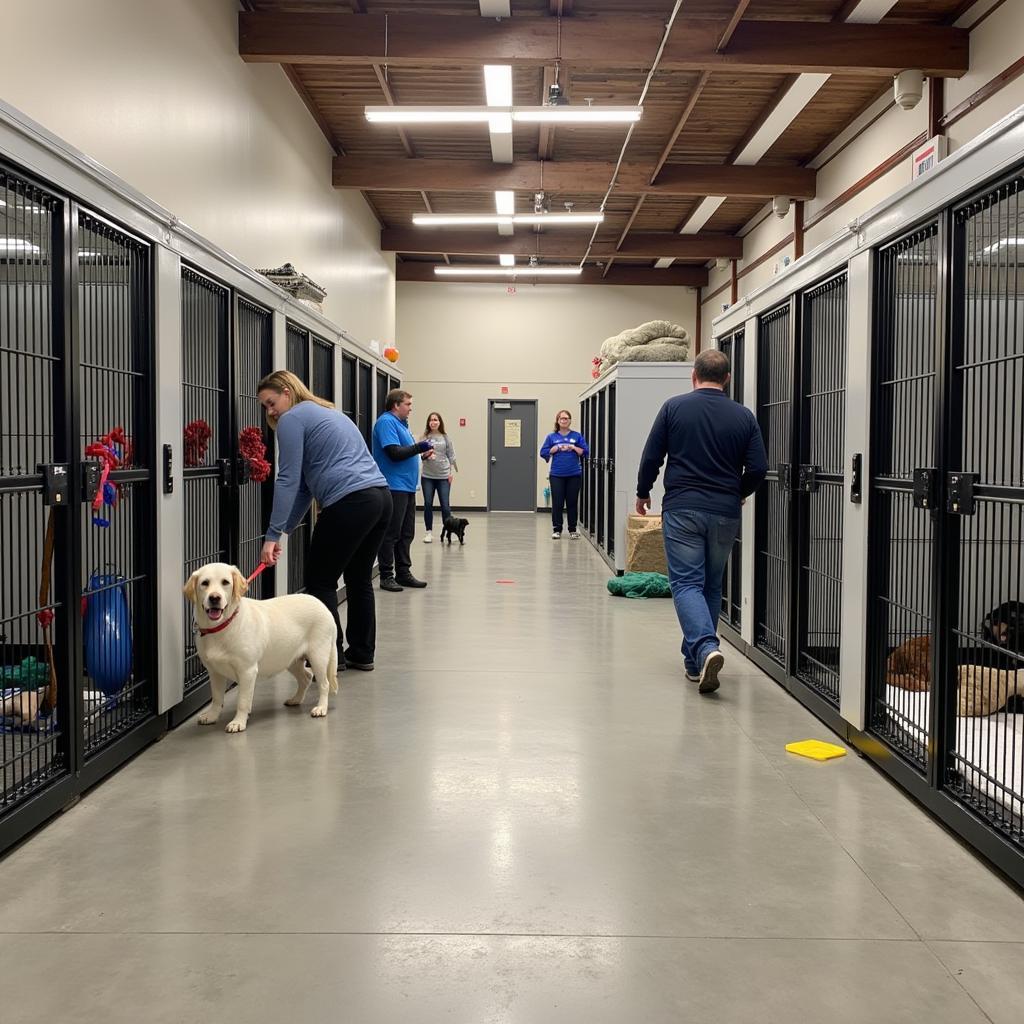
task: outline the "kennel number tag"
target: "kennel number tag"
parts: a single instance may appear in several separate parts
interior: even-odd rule
[[[509,419],[504,421],[504,448],[517,448],[521,447],[522,423],[521,419]]]

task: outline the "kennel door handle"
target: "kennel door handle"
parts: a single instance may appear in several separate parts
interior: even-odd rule
[[[215,465],[218,471],[218,485],[222,487],[230,486],[232,482],[232,460],[227,458],[216,459]]]
[[[490,462],[492,465],[497,463],[497,457],[492,455],[490,458]]]

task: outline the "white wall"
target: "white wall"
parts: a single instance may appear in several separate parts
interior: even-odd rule
[[[237,53],[237,0],[37,0],[28,4],[5,4],[0,38],[0,97],[124,179],[250,267],[276,266],[288,260],[328,291],[323,312],[361,341],[394,337],[394,257],[379,253],[379,229],[373,213],[359,194],[335,191],[331,184],[331,147],[279,66],[243,64]]]
[[[649,320],[664,319],[683,325],[692,335],[696,312],[696,292],[693,288],[543,284],[517,284],[511,295],[506,284],[399,283],[397,290],[397,334],[404,384],[414,395],[413,432],[420,434],[428,410],[441,411],[456,449],[460,471],[451,497],[454,504],[484,507],[487,497],[487,399],[502,398],[500,386],[508,386],[508,397],[538,400],[539,432],[547,433],[559,408],[570,408],[578,427],[579,395],[591,381],[591,360],[606,337]],[[537,504],[541,506],[547,467],[538,458]],[[467,427],[458,427],[459,417],[467,418]]]

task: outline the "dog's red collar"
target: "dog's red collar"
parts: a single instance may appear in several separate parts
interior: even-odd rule
[[[217,633],[227,628],[238,614],[239,609],[236,609],[235,613],[227,620],[215,627],[206,629],[200,628],[197,629],[199,636],[205,636]]]

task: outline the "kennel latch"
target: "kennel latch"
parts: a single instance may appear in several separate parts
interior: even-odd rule
[[[243,485],[249,483],[251,478],[251,472],[248,460],[240,456],[235,459],[235,467],[236,481],[239,485]]]
[[[804,493],[816,493],[819,489],[819,483],[817,479],[817,475],[819,471],[819,467],[811,464],[804,464],[799,466],[798,489]]]
[[[850,502],[858,504],[862,503],[862,480],[863,458],[862,453],[857,453],[852,456],[850,488]]]
[[[89,504],[93,502],[100,490],[102,475],[102,464],[97,460],[88,459],[81,463],[81,499],[83,503]]]
[[[780,488],[784,491],[792,491],[794,484],[794,466],[789,462],[779,462],[777,465],[778,483]]]
[[[45,506],[63,506],[67,504],[69,491],[68,482],[68,472],[69,468],[67,464],[42,464],[37,467],[43,478],[43,501]]]
[[[950,472],[947,477],[946,511],[952,514],[964,516],[974,514],[976,510],[976,504],[974,494],[974,486],[978,479],[978,473]]]
[[[913,472],[913,504],[915,508],[924,509],[931,509],[937,506],[936,470],[932,468],[915,468]]]
[[[233,460],[228,458],[221,458],[216,460],[215,464],[218,471],[218,485],[222,487],[229,487],[232,483],[232,468]]]

